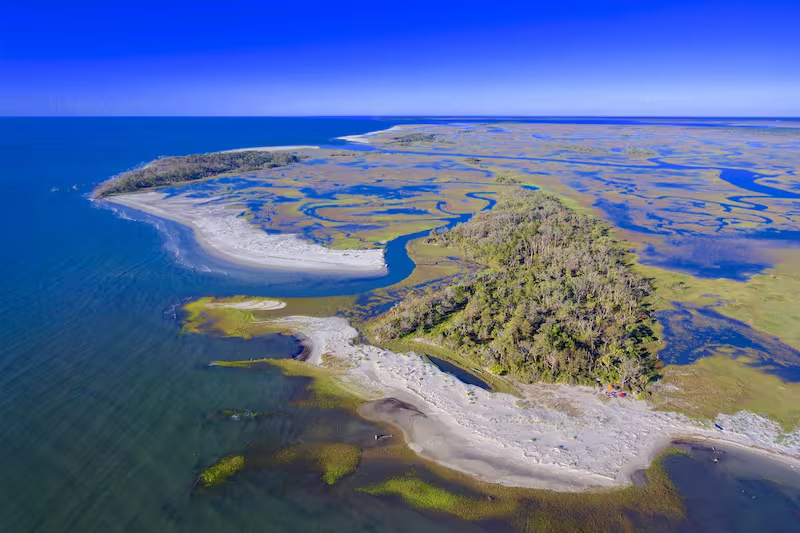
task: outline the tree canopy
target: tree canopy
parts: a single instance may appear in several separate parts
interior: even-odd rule
[[[414,132],[395,138],[391,142],[391,144],[398,144],[405,145],[417,143],[432,143],[437,142],[445,144],[452,144],[452,141],[447,140],[444,136],[436,134]]]
[[[439,287],[413,292],[378,320],[373,331],[378,341],[423,335],[446,348],[467,356],[484,366],[500,367],[520,380],[586,384],[617,383],[627,390],[642,392],[655,374],[658,360],[647,344],[653,341],[652,318],[646,302],[652,288],[647,280],[632,271],[626,259],[629,250],[610,236],[607,225],[596,219],[569,209],[555,196],[515,187],[500,197],[495,207],[450,230],[430,237],[433,243],[458,248],[484,268],[479,273]]]
[[[247,151],[211,153],[158,159],[142,168],[126,172],[101,184],[94,192],[96,197],[103,197],[112,194],[132,192],[142,189],[201,179],[232,172],[249,172],[292,164],[300,160],[295,153],[283,151],[273,152],[267,151],[249,150]]]

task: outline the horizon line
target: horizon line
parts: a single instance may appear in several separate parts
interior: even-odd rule
[[[355,118],[377,119],[406,118],[459,119],[505,118],[510,119],[574,119],[578,118],[591,119],[736,119],[756,120],[760,119],[769,120],[800,120],[800,116],[755,116],[699,115],[515,115],[511,114],[491,115],[463,115],[449,114],[443,115],[421,114],[377,114],[371,115],[366,115],[0,115],[0,119],[41,118],[252,118],[256,119],[263,118]]]

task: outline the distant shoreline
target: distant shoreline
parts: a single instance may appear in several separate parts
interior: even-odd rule
[[[404,128],[401,126],[393,126],[383,130],[379,130],[362,134],[343,136],[335,138],[338,140],[343,140],[354,143],[361,144],[369,144],[369,138],[374,136],[378,134],[393,131],[398,131]]]
[[[224,150],[211,153],[234,153],[252,151],[283,151],[304,150],[308,149],[313,150],[320,149],[320,146],[304,145],[288,145],[284,146],[275,146],[253,147]]]
[[[191,229],[195,238],[202,248],[219,259],[242,266],[268,269],[312,271],[338,273],[353,273],[382,275],[388,272],[388,266],[384,261],[382,249],[358,250],[335,250],[316,244],[308,244],[292,234],[270,235],[258,230],[234,215],[215,210],[213,215],[194,216],[188,211],[189,201],[182,206],[169,206],[170,202],[156,189],[104,196],[100,200],[140,211],[149,215],[179,223]],[[210,153],[236,153],[254,151],[272,151],[319,150],[320,146],[304,145],[276,146],[250,147],[218,151]],[[358,135],[339,137],[335,138],[356,143],[367,143],[363,138],[401,128],[394,127]],[[141,168],[147,168],[151,162]]]

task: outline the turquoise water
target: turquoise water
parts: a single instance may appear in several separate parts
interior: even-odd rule
[[[274,336],[248,341],[181,335],[173,309],[187,298],[208,294],[302,295],[353,292],[385,284],[387,280],[336,280],[271,273],[240,272],[225,265],[185,266],[175,259],[175,242],[167,242],[155,226],[123,220],[108,210],[94,208],[85,196],[95,182],[159,156],[278,144],[336,144],[332,137],[384,129],[398,121],[365,119],[0,119],[0,219],[3,256],[0,265],[0,468],[3,475],[0,503],[0,531],[22,532],[43,531],[497,531],[500,525],[465,524],[446,516],[414,511],[395,499],[380,499],[353,492],[379,472],[361,472],[336,487],[325,487],[314,472],[257,470],[245,472],[220,490],[194,491],[194,476],[225,454],[240,451],[251,457],[302,442],[352,442],[367,447],[380,429],[341,410],[326,411],[289,406],[306,393],[304,379],[283,377],[273,368],[245,371],[207,367],[209,360],[291,356],[299,348],[291,338]],[[235,421],[219,415],[224,408],[268,411],[270,416]],[[770,509],[753,504],[749,516],[756,518]],[[178,228],[166,234],[191,244]],[[692,475],[677,484],[690,488]]]

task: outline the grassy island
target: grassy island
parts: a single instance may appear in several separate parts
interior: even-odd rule
[[[411,133],[396,138],[392,140],[392,144],[406,145],[416,143],[430,143],[446,141],[447,140],[438,135],[426,133]]]
[[[157,159],[143,168],[129,171],[103,183],[94,190],[94,197],[103,197],[113,194],[128,193],[143,189],[202,179],[228,173],[250,172],[288,165],[300,161],[295,153],[283,151],[276,152],[253,150],[251,151],[224,152]]]
[[[377,322],[373,332],[378,341],[423,337],[438,345],[469,356],[477,365],[507,372],[520,380],[589,384],[598,382],[615,383],[635,392],[642,392],[655,375],[658,360],[652,349],[654,339],[653,322],[647,303],[652,288],[646,279],[633,271],[626,259],[629,250],[610,236],[608,227],[597,219],[568,209],[559,199],[544,192],[515,189],[500,196],[495,207],[446,232],[432,237],[432,241],[442,246],[456,248],[484,268],[478,273],[444,286],[411,293]]]
[[[202,483],[206,486],[211,486],[220,483],[240,470],[244,467],[244,457],[240,455],[226,457],[220,460],[202,473],[199,478]]]

